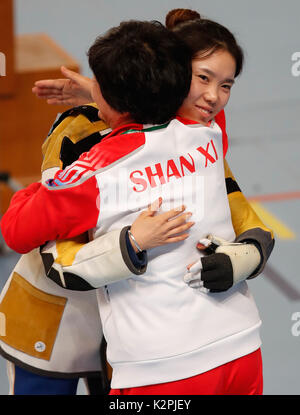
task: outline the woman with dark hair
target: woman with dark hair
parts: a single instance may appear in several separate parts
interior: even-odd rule
[[[199,294],[197,300],[203,304],[201,315],[191,315],[188,320],[197,320],[198,333],[195,331],[195,349],[191,344],[193,339],[187,339],[186,349],[179,354],[153,360],[146,380],[127,379],[129,386],[138,386],[113,390],[113,394],[262,394],[262,372],[259,331],[260,321],[255,304],[244,280],[261,272],[273,246],[272,233],[260,222],[243,197],[230,171],[225,164],[227,190],[237,245],[215,237],[208,238],[208,243],[213,242],[215,252],[206,256],[201,253],[197,264],[192,266],[185,280],[192,289],[201,289],[202,284],[209,292]],[[217,23],[201,18],[193,12],[193,20],[187,11],[178,9],[167,14],[167,23],[189,46],[193,54],[192,66],[193,72],[190,92],[178,111],[178,119],[185,125],[201,124],[214,129],[214,121],[224,126],[225,120],[223,110],[229,99],[234,79],[242,70],[243,54],[231,33],[225,28]],[[66,98],[68,90],[74,98],[74,81],[59,80],[61,81],[48,81],[65,88],[60,96]],[[206,162],[216,163],[218,154],[212,142],[212,153],[201,147]],[[210,206],[211,210],[206,213],[208,222],[212,217],[212,228],[216,206]],[[54,88],[48,97],[53,104],[57,93]],[[223,155],[227,150],[226,136],[223,135]],[[37,88],[47,85],[46,81],[40,81]],[[133,368],[140,375],[138,365]],[[187,304],[182,303],[182,314]],[[85,92],[88,99],[88,87]],[[212,193],[218,189],[211,188]],[[181,322],[177,325],[183,329]],[[89,81],[83,78],[88,86]],[[161,339],[153,339],[154,343]]]
[[[160,383],[146,384],[144,386],[119,389],[112,389],[111,394],[256,394],[262,394],[263,384],[259,329],[261,322],[253,299],[245,282],[246,278],[252,278],[260,273],[272,250],[274,242],[271,232],[262,225],[245,201],[228,167],[224,161],[225,170],[228,176],[226,181],[228,196],[234,207],[230,205],[236,238],[234,244],[228,242],[223,239],[210,235],[207,241],[201,241],[206,246],[215,245],[210,255],[204,255],[194,264],[188,265],[189,271],[184,278],[186,283],[194,290],[206,293],[208,297],[199,297],[197,301],[202,302],[202,315],[190,316],[199,319],[197,338],[201,338],[202,346],[186,347],[187,352],[182,355],[173,355],[167,359],[162,357],[159,365],[161,372]],[[175,32],[189,47],[192,54],[192,78],[190,92],[177,112],[177,119],[187,124],[199,123],[205,126],[213,126],[213,119],[217,124],[224,126],[225,119],[223,110],[229,99],[232,86],[236,77],[241,73],[244,59],[242,50],[229,30],[223,26],[210,20],[201,18],[197,12],[184,9],[177,9],[168,13],[166,20],[167,27]],[[214,211],[206,210],[204,215],[213,221]],[[223,155],[227,153],[227,144],[223,135]],[[180,317],[178,317],[178,330],[184,332],[184,328],[180,324]],[[251,211],[246,226],[244,220]],[[213,194],[218,188],[208,190]],[[216,207],[215,215],[218,209],[222,209],[221,205]],[[187,338],[187,344],[191,344],[191,339]],[[134,385],[134,378],[130,383]]]
[[[234,80],[242,71],[244,59],[243,51],[230,31],[219,23],[201,17],[199,13],[193,10],[185,9],[173,9],[166,16],[166,27],[174,32],[188,45],[193,57],[192,62],[193,72],[190,93],[177,112],[180,117],[205,124],[214,118],[221,125],[225,127],[225,116],[223,108],[227,103]],[[242,194],[225,159],[224,162],[226,183],[233,224],[239,240],[247,240],[243,232],[247,231],[247,236],[258,241],[262,256],[262,262],[259,271],[261,272],[264,265],[273,248],[273,235],[260,221]],[[32,91],[39,97],[46,99],[49,104],[62,104],[77,105],[92,101],[91,92],[92,80],[79,74],[62,67],[62,72],[67,79],[47,80],[37,81]],[[224,61],[235,67],[230,79],[217,79],[214,73],[209,72],[205,66],[207,62],[218,68]],[[219,94],[218,101],[214,95],[208,97],[203,94],[205,88],[211,90],[213,95]],[[224,143],[225,147],[224,154],[227,150],[227,142],[225,138]],[[254,231],[249,234],[251,228],[261,228]]]

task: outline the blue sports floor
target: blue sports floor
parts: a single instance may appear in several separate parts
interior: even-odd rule
[[[196,0],[183,1],[171,0],[154,0],[150,2],[135,0],[88,0],[84,1],[70,0],[48,2],[37,0],[16,0],[15,5],[16,33],[45,32],[77,59],[81,62],[83,75],[90,75],[84,54],[96,36],[112,26],[131,18],[163,21],[167,10],[178,7],[188,7],[196,9],[202,14],[228,26],[237,36],[246,52],[245,70],[234,86],[231,101],[226,110],[229,138],[229,152],[227,158],[241,188],[262,218],[275,231],[276,241],[274,250],[263,275],[249,282],[260,312],[263,323],[261,331],[264,368],[264,393],[268,395],[300,395],[300,275],[299,271],[300,199],[300,130],[299,126],[300,104],[300,4],[298,0],[283,2],[276,0],[226,0],[211,0],[202,4]],[[4,284],[18,257],[12,253],[0,257],[1,286]],[[5,395],[9,392],[4,360],[0,357],[0,394]],[[85,394],[84,387],[80,384],[77,394]]]

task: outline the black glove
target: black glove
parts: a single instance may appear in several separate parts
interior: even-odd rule
[[[201,240],[197,247],[207,255],[202,257],[194,264],[189,268],[189,272],[184,277],[184,281],[192,288],[205,289],[211,292],[220,292],[228,290],[235,284],[248,278],[256,269],[259,265],[261,260],[261,256],[259,251],[255,245],[251,243],[233,243],[212,235],[208,235],[207,239]]]

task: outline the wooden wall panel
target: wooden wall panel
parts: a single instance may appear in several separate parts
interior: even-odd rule
[[[36,98],[31,91],[35,81],[41,79],[51,79],[61,77],[60,66],[64,65],[73,70],[79,71],[78,63],[66,53],[47,36],[43,34],[17,36],[15,44],[16,48],[16,57],[15,92],[14,96],[0,97],[0,171],[8,171],[13,178],[25,185],[40,179],[40,169],[42,160],[41,147],[58,113],[65,111],[69,107],[49,105],[43,100]],[[7,209],[12,192],[2,185],[0,191],[0,214]]]

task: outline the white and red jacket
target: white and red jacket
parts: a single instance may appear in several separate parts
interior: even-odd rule
[[[104,334],[108,345],[108,360],[113,368],[112,388],[120,388],[167,382],[192,376],[201,373],[258,349],[260,345],[259,328],[261,323],[255,303],[245,281],[225,292],[205,294],[187,287],[183,280],[187,265],[200,258],[196,246],[198,239],[211,233],[228,240],[235,240],[225,184],[223,158],[227,148],[227,140],[219,125],[213,121],[209,127],[178,118],[163,126],[147,128],[143,131],[140,125],[127,126],[113,132],[66,170],[57,174],[49,187],[37,183],[15,195],[9,209],[2,219],[2,233],[8,245],[20,252],[25,252],[50,240],[73,237],[89,229],[95,238],[107,232],[131,223],[148,204],[159,196],[163,198],[163,210],[185,204],[193,214],[192,220],[196,222],[190,231],[190,236],[183,242],[156,248],[148,252],[148,268],[145,274],[114,283],[98,290],[98,295]]]

